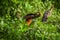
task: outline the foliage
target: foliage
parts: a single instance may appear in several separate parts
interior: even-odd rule
[[[0,3],[0,40],[60,40],[60,13],[59,15],[60,11],[60,6],[59,5],[60,3],[58,1],[60,0],[53,0],[55,1],[51,0],[50,1],[48,0],[1,0]],[[41,22],[42,16],[41,17],[34,19],[36,21],[34,22],[28,27],[25,21],[25,19],[23,19],[23,16],[29,13],[34,13],[39,11],[41,14],[42,15],[43,15],[44,12],[51,7],[52,3],[54,5],[54,9],[51,14],[53,14],[48,18],[48,22],[45,23]]]

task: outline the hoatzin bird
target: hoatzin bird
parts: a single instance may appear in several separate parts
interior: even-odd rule
[[[52,5],[51,8],[44,12],[42,19],[42,22],[46,22],[48,18],[51,14],[53,7]]]
[[[24,18],[24,20],[25,18],[28,26],[32,23],[32,19],[37,18],[40,16],[40,12],[36,12],[38,13],[32,14],[33,13],[25,15]]]

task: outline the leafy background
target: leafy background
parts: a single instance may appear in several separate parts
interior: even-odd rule
[[[59,15],[60,11],[60,0],[0,0],[0,40],[60,40],[60,13]],[[32,19],[36,22],[34,22],[29,26],[28,27],[25,21],[25,19],[23,19],[23,16],[30,13],[34,13],[39,11],[41,14],[42,15],[43,15],[44,12],[52,6],[50,5],[54,5],[54,9],[51,14],[53,14],[48,18],[48,22],[46,23],[41,22],[42,16],[41,17],[34,19]]]

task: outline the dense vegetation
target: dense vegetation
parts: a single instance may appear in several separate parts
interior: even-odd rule
[[[47,0],[0,0],[0,40],[60,40],[60,13],[59,15],[60,11],[60,0],[49,0],[51,1]],[[36,22],[34,22],[28,27],[25,21],[25,19],[23,19],[23,16],[30,13],[34,13],[39,11],[41,14],[42,15],[43,15],[44,12],[52,6],[50,5],[54,5],[54,9],[51,14],[53,14],[48,18],[48,22],[45,23],[41,22],[42,16],[41,17],[34,19],[32,19]]]

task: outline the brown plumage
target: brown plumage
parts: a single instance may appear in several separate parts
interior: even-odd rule
[[[40,16],[40,13],[38,12],[34,14],[33,13],[25,15],[24,18],[25,20],[26,18],[26,22],[28,26],[29,25],[32,23],[32,19],[37,18]]]
[[[42,22],[46,22],[48,18],[49,15],[50,17],[53,7],[52,5],[51,8],[44,12],[42,19]]]

